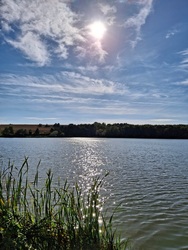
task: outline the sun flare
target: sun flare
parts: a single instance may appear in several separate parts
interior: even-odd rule
[[[89,34],[95,38],[99,40],[102,39],[106,31],[106,27],[105,27],[104,23],[101,22],[101,21],[97,21],[89,25],[89,30],[90,30]]]

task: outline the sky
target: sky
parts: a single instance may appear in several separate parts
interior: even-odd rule
[[[188,7],[188,0],[95,0],[0,0],[0,124],[39,124],[52,124],[56,123],[65,124],[79,124],[99,122],[112,123],[151,124],[188,124],[188,17],[187,13]],[[95,31],[93,29],[97,22],[98,26]]]

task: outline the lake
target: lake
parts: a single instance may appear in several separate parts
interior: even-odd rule
[[[37,164],[41,159],[40,170],[41,182],[50,167],[53,171],[55,180],[60,176],[62,180],[67,178],[70,182],[79,181],[87,191],[93,177],[101,175],[102,177],[108,170],[110,175],[106,177],[102,194],[106,200],[106,206],[110,212],[119,204],[114,222],[123,238],[131,238],[132,249],[147,250],[167,250],[188,249],[188,140],[134,139],[117,139],[93,138],[0,138],[0,166],[8,166],[8,161],[15,162],[15,166],[20,166],[25,156],[29,158],[29,164],[31,167],[31,175],[34,174]]]

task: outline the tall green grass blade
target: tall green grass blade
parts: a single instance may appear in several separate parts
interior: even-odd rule
[[[98,177],[94,179],[88,193],[85,193],[77,183],[71,188],[66,181],[62,184],[59,179],[57,186],[53,186],[53,174],[50,169],[47,173],[46,179],[41,189],[39,186],[39,163],[37,167],[33,182],[29,181],[29,171],[28,158],[25,158],[24,162],[19,170],[9,163],[8,168],[0,172],[0,249],[26,249],[30,250],[39,249],[48,249],[85,250],[89,249],[104,250],[118,250],[127,248],[127,242],[121,242],[120,237],[116,236],[116,231],[114,231],[112,225],[114,212],[108,220],[107,220],[101,211],[102,204],[100,200],[100,189],[103,185],[105,176],[101,178]]]

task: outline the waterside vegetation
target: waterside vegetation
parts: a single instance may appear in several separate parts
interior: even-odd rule
[[[118,250],[127,248],[127,241],[121,242],[120,237],[116,237],[116,233],[112,227],[112,222],[113,214],[107,218],[103,213],[101,209],[103,205],[100,199],[99,192],[105,177],[93,179],[93,182],[88,193],[84,194],[82,190],[77,183],[71,188],[66,181],[53,186],[53,173],[49,170],[43,186],[39,185],[39,172],[37,167],[35,176],[32,182],[28,179],[29,168],[27,159],[26,158],[20,169],[16,169],[13,164],[9,164],[8,168],[0,171],[0,249],[8,250],[10,249],[21,250],[26,249],[35,250],[45,249],[54,250],[59,249],[74,250],[85,250],[89,249],[102,250]]]
[[[11,125],[13,124],[5,125],[0,125],[0,136],[3,137],[92,137],[127,138],[156,138],[179,139],[188,139],[188,125],[181,124],[177,125],[148,125],[150,124],[142,125],[135,125],[124,123],[118,123],[112,124],[100,123],[96,122],[92,124],[81,124],[77,125],[73,124],[65,125],[61,125],[58,123],[51,125],[46,124],[46,125],[39,124],[37,125]]]

